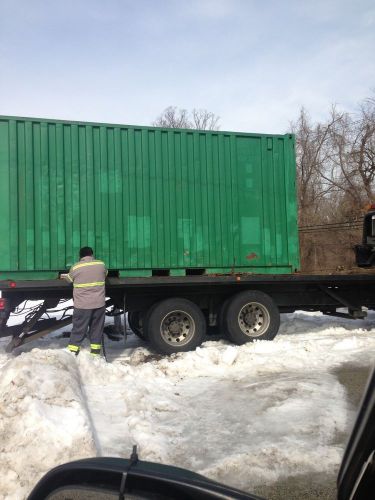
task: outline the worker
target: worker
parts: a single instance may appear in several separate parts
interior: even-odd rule
[[[102,340],[105,317],[105,280],[108,273],[105,266],[104,262],[94,259],[93,249],[89,247],[82,247],[79,253],[80,261],[72,266],[66,276],[67,280],[73,283],[73,299],[74,303],[73,320],[73,326],[68,347],[69,351],[78,355],[80,350],[81,344],[85,337],[88,330],[91,348],[91,354],[95,356],[99,356],[101,352]]]

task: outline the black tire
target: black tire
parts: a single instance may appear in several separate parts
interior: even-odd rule
[[[206,323],[204,315],[198,306],[189,300],[181,298],[170,298],[162,301],[154,305],[147,314],[144,327],[149,341],[154,349],[161,354],[169,354],[193,350],[202,343],[205,336],[206,328]]]
[[[143,321],[144,313],[141,311],[133,311],[128,313],[128,322],[131,329],[137,336],[143,340],[146,340],[146,336],[144,335],[143,326]]]
[[[244,291],[234,296],[230,301],[227,307],[224,322],[226,333],[231,341],[239,345],[241,345],[247,342],[257,340],[273,340],[279,330],[280,320],[280,314],[278,308],[272,299],[265,293],[258,291]]]
[[[160,302],[156,302],[145,312],[143,320],[143,334],[146,341],[150,340],[149,339],[148,328],[149,330],[149,319],[152,313],[155,308]]]
[[[218,333],[221,335],[228,337],[227,327],[226,326],[225,321],[228,307],[232,298],[230,297],[225,300],[222,304],[219,311],[218,318],[217,323],[218,321]]]

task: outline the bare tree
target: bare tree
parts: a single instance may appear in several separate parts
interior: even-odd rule
[[[319,169],[319,173],[326,184],[337,190],[341,191],[341,201],[342,215],[347,217],[351,214],[357,214],[361,212],[365,204],[373,201],[375,174],[375,103],[368,99],[361,107],[359,113],[353,116],[346,113],[339,113],[333,108],[331,114],[331,120],[332,126],[329,130],[327,146],[327,157],[324,165]]]
[[[220,126],[219,123],[220,117],[215,115],[214,113],[204,109],[193,109],[192,114],[192,118],[194,126],[193,128],[200,130],[219,130]]]
[[[375,186],[375,99],[367,99],[361,107],[359,113],[353,116],[348,113],[340,112],[333,105],[328,121],[312,125],[306,111],[302,108],[298,120],[292,124],[292,128],[296,135],[299,218],[301,226],[307,223],[320,223],[358,217],[366,203],[374,201]]]
[[[174,106],[170,106],[165,109],[153,123],[153,125],[158,127],[173,128],[192,128],[192,125],[189,119],[187,110],[183,109],[179,109]]]
[[[364,189],[364,193],[367,202],[373,201],[374,193],[375,165],[375,99],[369,99],[361,106],[360,119],[353,124],[353,142],[349,157],[349,162],[353,164],[357,171],[359,178]]]
[[[169,128],[184,128],[202,130],[219,130],[219,122],[220,118],[211,112],[203,109],[195,109],[190,113],[185,109],[181,109],[174,106],[168,106],[153,123],[154,126]]]
[[[292,130],[296,135],[297,188],[298,194],[299,221],[300,225],[310,224],[321,221],[327,213],[324,201],[334,190],[334,186],[325,182],[322,171],[324,171],[328,153],[327,146],[330,129],[333,125],[332,121],[324,125],[320,124],[313,126],[306,110],[302,107],[299,117],[296,122],[291,124]]]
[[[351,267],[354,263],[352,248],[354,244],[360,242],[361,222],[366,203],[375,201],[375,98],[370,98],[363,102],[356,114],[341,112],[333,106],[327,120],[321,123],[312,124],[305,110],[301,110],[298,120],[291,126],[296,135],[299,224],[306,227],[300,233],[302,269],[317,271]]]

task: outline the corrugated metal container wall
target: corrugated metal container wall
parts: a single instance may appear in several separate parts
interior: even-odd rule
[[[171,274],[247,272],[272,273],[291,272],[299,267],[299,255],[296,212],[294,140],[292,135],[278,136],[220,132],[211,132],[69,122],[11,117],[0,117],[0,278],[52,278],[77,260],[79,248],[86,245],[94,247],[96,256],[104,260],[110,269],[119,271],[122,276],[145,276],[165,270]]]

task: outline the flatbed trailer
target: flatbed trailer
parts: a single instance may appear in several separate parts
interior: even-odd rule
[[[180,276],[130,277],[126,278],[108,277],[106,284],[108,315],[128,313],[129,323],[136,334],[150,341],[154,349],[165,354],[193,349],[207,338],[207,333],[217,329],[235,343],[239,344],[256,339],[271,340],[276,336],[280,321],[280,313],[293,312],[297,310],[320,311],[327,315],[360,319],[366,317],[366,309],[375,309],[375,274],[369,273],[313,275],[295,273],[287,275],[259,275],[251,274]],[[62,280],[44,280],[39,281],[0,281],[1,295],[0,336],[11,336],[9,350],[47,334],[70,323],[72,318],[64,314],[60,320],[53,318],[42,319],[43,315],[56,308],[61,300],[72,298],[72,285]],[[40,305],[19,325],[6,326],[10,315],[24,300],[40,301]]]
[[[108,314],[115,317],[127,313],[132,331],[149,341],[155,350],[165,354],[194,349],[206,338],[206,333],[217,329],[238,345],[255,339],[272,340],[278,332],[281,313],[299,309],[359,319],[375,306],[375,276],[371,271],[353,274],[317,275],[300,274],[296,187],[295,140],[293,134],[274,135],[237,132],[192,130],[0,116],[0,332],[0,336],[10,336],[9,350],[71,323],[71,306],[61,302],[72,297],[72,285],[60,279],[76,261],[81,247],[90,245],[109,270],[106,286]],[[375,210],[365,215],[363,242],[356,249],[358,266],[371,267],[375,264]],[[26,300],[40,301],[24,312],[18,307]],[[60,319],[53,318],[57,306],[63,312]],[[23,318],[15,325],[13,316]]]

